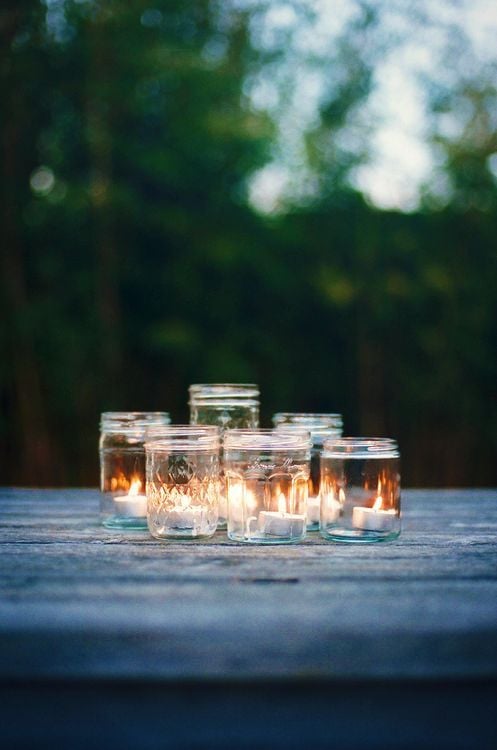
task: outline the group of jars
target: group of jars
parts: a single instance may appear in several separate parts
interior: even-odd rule
[[[384,438],[343,438],[341,414],[278,413],[273,416],[273,429],[259,429],[259,388],[248,384],[203,384],[190,386],[190,425],[171,425],[168,412],[106,412],[102,414],[100,445],[101,479],[101,518],[106,527],[116,529],[147,529],[158,539],[189,539],[209,537],[224,527],[232,541],[262,544],[294,543],[304,539],[307,531],[319,530],[327,540],[355,542],[376,542],[396,538],[400,532],[400,491],[399,454],[395,441]]]

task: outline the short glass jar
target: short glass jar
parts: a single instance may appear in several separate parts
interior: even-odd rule
[[[216,532],[218,519],[220,476],[220,430],[215,426],[172,425],[160,438],[146,443],[146,464],[148,515],[148,526],[151,534],[157,539],[189,539],[210,537]]]
[[[321,458],[321,515],[320,532],[327,539],[340,542],[367,543],[392,540],[399,536],[401,528],[400,513],[400,455],[396,441],[388,438],[345,438],[324,440]]]
[[[228,537],[234,541],[263,544],[281,544],[301,541],[305,536],[311,441],[309,432],[260,429],[235,429],[224,432],[224,466],[228,504]]]
[[[273,423],[276,429],[296,428],[310,430],[312,445],[311,451],[310,474],[308,485],[307,518],[307,531],[315,531],[319,530],[320,515],[320,459],[324,440],[336,437],[341,437],[343,424],[342,415],[337,413],[280,413],[273,415]]]
[[[161,428],[170,424],[170,417],[168,412],[105,412],[101,414],[99,452],[100,457],[101,519],[104,527],[120,529],[146,529],[147,502],[145,492],[145,450],[144,446],[149,428]]]
[[[189,389],[190,423],[194,425],[215,425],[219,427],[222,434],[226,429],[243,428],[257,428],[259,424],[259,387],[254,384],[244,384],[216,383],[214,384],[192,384]],[[223,475],[223,457],[221,448],[221,491],[218,527],[226,528],[227,512],[227,503]]]

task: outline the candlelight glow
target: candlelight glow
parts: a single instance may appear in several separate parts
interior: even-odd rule
[[[282,514],[286,514],[286,499],[283,493],[280,493],[278,500],[278,512]]]
[[[341,488],[339,489],[338,498],[339,502],[343,505],[345,502],[346,497],[345,494],[344,490]]]
[[[376,499],[372,507],[373,510],[376,511],[380,510],[382,508],[383,500],[380,494]]]
[[[110,483],[110,489],[112,492],[119,491],[123,491],[127,492],[130,486],[130,483],[126,475],[121,471],[119,471],[118,475],[111,478]]]
[[[254,493],[249,490],[246,490],[245,495],[245,499],[246,507],[248,511],[253,511],[256,509],[257,503]]]
[[[128,494],[131,496],[135,496],[139,494],[142,486],[142,483],[140,479],[132,477],[130,486]]]

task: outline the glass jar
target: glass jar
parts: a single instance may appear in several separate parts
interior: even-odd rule
[[[319,530],[320,512],[320,478],[321,474],[320,461],[323,444],[325,439],[341,437],[343,424],[342,415],[337,413],[322,414],[316,413],[280,413],[273,415],[273,423],[277,429],[284,428],[303,428],[310,431],[312,443],[307,509],[307,531],[315,531]]]
[[[149,427],[162,427],[171,423],[168,412],[105,412],[101,414],[99,452],[100,457],[101,517],[103,525],[109,528],[126,529],[146,529],[147,502],[145,492],[145,441]]]
[[[325,440],[321,457],[321,515],[320,532],[327,539],[342,542],[367,543],[391,540],[399,536],[401,527],[400,514],[400,454],[395,440],[384,438],[346,438]]]
[[[220,473],[220,430],[215,426],[172,425],[159,440],[153,440],[146,443],[146,463],[148,514],[148,526],[151,534],[157,539],[192,539],[212,536],[216,531],[218,519]]]
[[[215,425],[219,427],[222,434],[226,429],[241,428],[257,428],[259,424],[259,387],[254,384],[197,384],[191,385],[189,389],[190,423],[194,425]],[[223,468],[223,457],[221,448],[221,491],[218,527],[226,528],[227,512],[227,504]]]
[[[235,429],[224,432],[224,466],[228,504],[228,537],[233,540],[246,543],[278,544],[302,541],[306,533],[306,513],[311,446],[310,433],[303,431]]]

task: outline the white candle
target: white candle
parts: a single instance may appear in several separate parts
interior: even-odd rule
[[[202,524],[204,520],[205,510],[202,506],[189,506],[185,508],[178,506],[172,509],[168,514],[165,523],[166,528],[179,529],[192,529]]]
[[[393,508],[385,510],[381,508],[383,501],[380,495],[375,500],[373,507],[367,507],[357,506],[353,507],[352,523],[355,528],[368,531],[388,531],[393,529],[394,521],[397,512]]]
[[[307,501],[307,523],[312,524],[319,523],[320,519],[320,496],[316,497],[309,497]]]
[[[131,482],[128,494],[113,497],[115,514],[116,516],[125,517],[142,518],[147,516],[147,499],[146,495],[140,493],[142,482],[136,476],[131,478]]]
[[[258,525],[259,531],[273,536],[290,537],[294,537],[301,536],[304,531],[305,517],[300,515],[278,512],[260,511],[258,518]]]
[[[140,494],[128,494],[128,495],[113,497],[114,505],[115,515],[122,517],[146,517],[147,513],[147,496]]]

